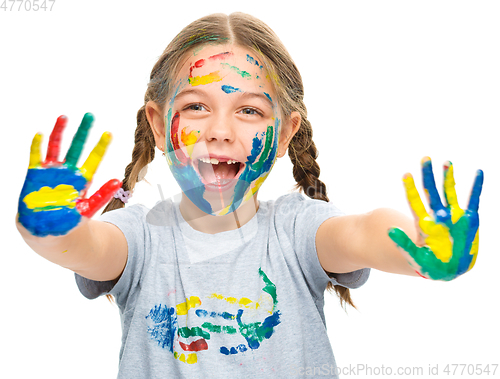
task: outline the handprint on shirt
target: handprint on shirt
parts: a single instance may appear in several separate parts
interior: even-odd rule
[[[147,330],[152,340],[156,342],[158,346],[171,352],[175,359],[190,364],[198,363],[198,355],[203,351],[211,349],[218,349],[219,353],[227,356],[258,349],[264,341],[270,339],[275,331],[275,327],[281,323],[275,284],[268,277],[263,270],[259,267],[259,276],[263,282],[262,292],[258,300],[254,301],[247,298],[226,297],[220,294],[214,293],[206,297],[203,301],[197,296],[192,296],[174,307],[161,304],[155,305],[145,318],[151,320],[153,326],[148,326]],[[233,308],[237,312],[207,310],[203,308],[215,302]],[[227,334],[234,342],[233,346],[220,345],[221,340],[212,341],[211,337],[220,334]],[[242,336],[246,343],[242,343]],[[194,326],[188,326],[192,324],[199,324]],[[190,313],[191,308],[195,311]],[[266,317],[262,319],[263,313]]]
[[[478,251],[479,237],[479,218],[478,214],[479,202],[483,181],[483,172],[478,170],[473,187],[467,210],[461,209],[458,203],[453,172],[453,165],[449,161],[444,167],[444,193],[447,205],[443,205],[436,187],[430,158],[426,157],[422,162],[422,167],[424,187],[434,216],[429,215],[421,200],[411,175],[407,174],[403,179],[408,200],[418,225],[419,238],[417,242],[418,246],[399,228],[391,228],[388,235],[401,249],[416,272],[427,279],[449,281],[472,269],[475,263]]]
[[[49,235],[57,236],[66,234],[80,222],[82,216],[90,217],[108,201],[121,186],[121,182],[117,180],[110,180],[88,199],[84,197],[95,173],[111,140],[111,134],[105,132],[83,165],[79,169],[76,165],[81,153],[90,128],[94,119],[91,113],[86,113],[73,139],[64,161],[58,161],[62,134],[68,119],[64,116],[59,117],[50,136],[46,159],[42,162],[41,152],[40,148],[42,137],[40,133],[36,134],[31,145],[30,159],[27,175],[21,193],[18,207],[19,221],[31,234],[41,237]]]

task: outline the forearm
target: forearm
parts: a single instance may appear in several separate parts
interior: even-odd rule
[[[95,246],[95,240],[87,218],[83,218],[76,228],[61,236],[52,236],[40,237],[34,236],[18,222],[16,216],[16,225],[20,233],[24,240],[31,249],[44,258],[56,264],[74,271],[80,268],[93,257],[91,256],[97,253]]]
[[[399,250],[394,242],[388,237],[388,230],[392,227],[398,227],[407,232],[409,237],[416,242],[417,234],[413,220],[398,212],[390,209],[378,209],[366,214],[353,215],[331,218],[324,222],[318,230],[316,237],[316,244],[318,257],[323,268],[328,272],[341,273],[353,271],[363,268],[374,268],[386,272],[416,276],[416,273]]]
[[[364,215],[360,215],[358,223],[359,227],[360,244],[355,248],[357,249],[356,256],[359,264],[365,267],[370,267],[387,272],[415,276],[419,276],[408,262],[394,242],[388,237],[388,230],[393,227],[397,227],[405,231],[408,236],[415,242],[417,241],[417,234],[414,220],[397,211],[390,209],[385,208],[378,209]]]

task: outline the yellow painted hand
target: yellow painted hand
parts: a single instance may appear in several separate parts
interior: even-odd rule
[[[417,222],[421,242],[423,246],[417,246],[401,229],[393,228],[389,231],[389,236],[401,249],[414,269],[422,276],[429,279],[449,281],[468,271],[474,266],[478,251],[479,219],[478,212],[479,202],[483,181],[483,172],[478,170],[467,210],[461,209],[458,203],[453,172],[453,165],[449,161],[444,168],[444,192],[447,205],[443,205],[436,188],[430,157],[425,157],[422,162],[423,182],[433,215],[429,215],[421,200],[411,175],[407,174],[403,180],[408,200]]]

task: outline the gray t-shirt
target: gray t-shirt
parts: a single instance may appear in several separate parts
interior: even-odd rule
[[[128,245],[128,260],[123,273],[117,283],[92,281],[76,275],[78,287],[85,297],[94,298],[106,292],[114,295],[120,311],[123,332],[118,378],[218,378],[223,377],[246,378],[287,378],[314,373],[319,377],[336,377],[336,364],[326,330],[323,310],[325,289],[328,282],[355,289],[365,283],[369,275],[369,268],[329,278],[321,266],[316,253],[315,238],[318,227],[329,218],[342,215],[331,203],[306,198],[297,192],[272,201],[261,201],[256,215],[241,228],[216,234],[206,234],[193,229],[181,216],[178,204],[168,200],[159,203],[151,210],[140,204],[106,213],[99,219],[116,225],[125,235]]]

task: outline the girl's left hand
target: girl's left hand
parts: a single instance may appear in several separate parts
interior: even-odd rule
[[[413,179],[410,174],[406,174],[403,180],[408,200],[416,221],[419,236],[415,244],[400,228],[391,228],[388,235],[399,247],[417,273],[428,279],[448,281],[453,279],[468,271],[474,266],[478,252],[479,226],[478,206],[483,182],[483,172],[478,169],[467,209],[463,211],[458,204],[453,173],[453,166],[450,161],[444,165],[444,193],[447,206],[443,206],[436,187],[430,158],[426,157],[422,161],[423,181],[429,203],[434,215],[432,216],[428,214],[421,200]]]

